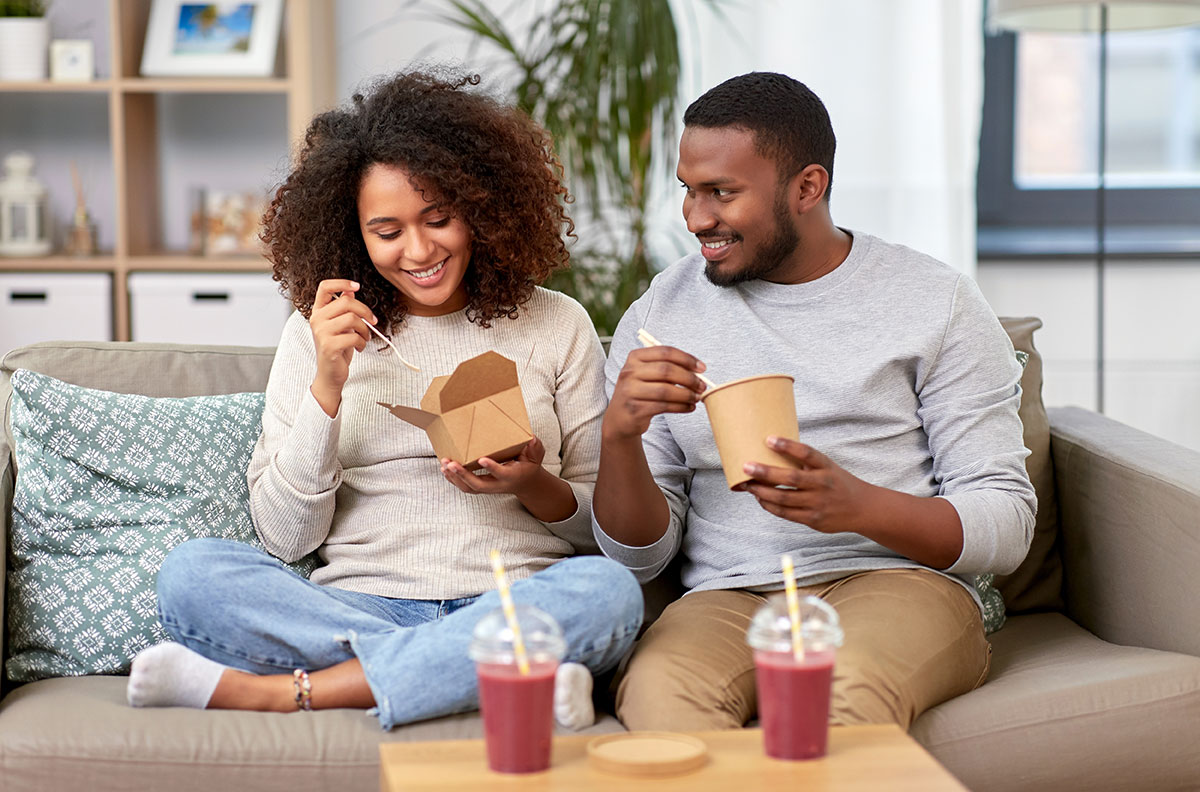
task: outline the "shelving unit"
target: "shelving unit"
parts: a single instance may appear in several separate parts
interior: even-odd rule
[[[104,95],[107,100],[108,144],[113,214],[112,247],[93,257],[0,258],[0,272],[86,272],[111,274],[113,339],[131,339],[128,275],[140,271],[192,273],[205,272],[268,272],[269,264],[258,256],[192,256],[165,240],[162,211],[165,199],[160,177],[163,159],[159,104],[172,95],[207,95],[236,106],[238,97],[282,97],[286,112],[286,141],[279,141],[281,151],[292,153],[314,113],[333,104],[333,13],[331,0],[286,0],[275,77],[261,78],[143,78],[138,75],[151,4],[150,0],[108,0],[107,21],[106,42],[97,42],[98,53],[107,42],[109,74],[88,84],[0,82],[0,104],[9,93],[68,97],[72,94]],[[106,199],[105,189],[96,189],[89,197],[89,205]],[[230,132],[230,146],[238,145],[236,129]],[[265,173],[276,163],[263,163]]]

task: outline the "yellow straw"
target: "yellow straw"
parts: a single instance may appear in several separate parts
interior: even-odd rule
[[[637,337],[644,347],[650,347],[663,345],[642,327],[637,331]],[[715,384],[708,378],[702,374],[697,373],[697,377],[710,389],[715,388]]]
[[[799,601],[792,557],[785,553],[782,557],[782,566],[785,584],[785,592],[791,631],[792,645],[794,657],[797,662],[802,662],[804,658],[804,651],[800,617]]]
[[[521,634],[505,570],[502,564],[499,551],[493,548],[490,552],[491,562],[505,618],[513,635],[514,650],[520,673],[524,675],[530,675],[530,666]]]

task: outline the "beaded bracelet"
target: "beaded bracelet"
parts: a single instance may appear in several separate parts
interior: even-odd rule
[[[298,710],[307,711],[312,711],[311,700],[311,692],[312,688],[308,672],[303,669],[298,668],[293,671],[293,686],[295,691],[294,700]]]

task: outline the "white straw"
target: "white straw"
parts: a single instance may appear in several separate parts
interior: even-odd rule
[[[391,348],[396,355],[398,360],[406,366],[414,371],[420,371],[420,368],[406,360],[392,342],[376,328],[364,319],[363,320],[364,324]]]
[[[638,330],[637,336],[645,348],[663,345],[643,328]],[[697,377],[710,389],[717,387],[710,379],[697,372]]]

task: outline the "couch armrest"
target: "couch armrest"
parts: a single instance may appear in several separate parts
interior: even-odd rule
[[[1064,566],[1064,594],[1068,615],[1091,632],[1112,643],[1183,652],[1200,657],[1200,532],[1200,454],[1088,410],[1070,407],[1048,409],[1059,509],[1061,550]]]

